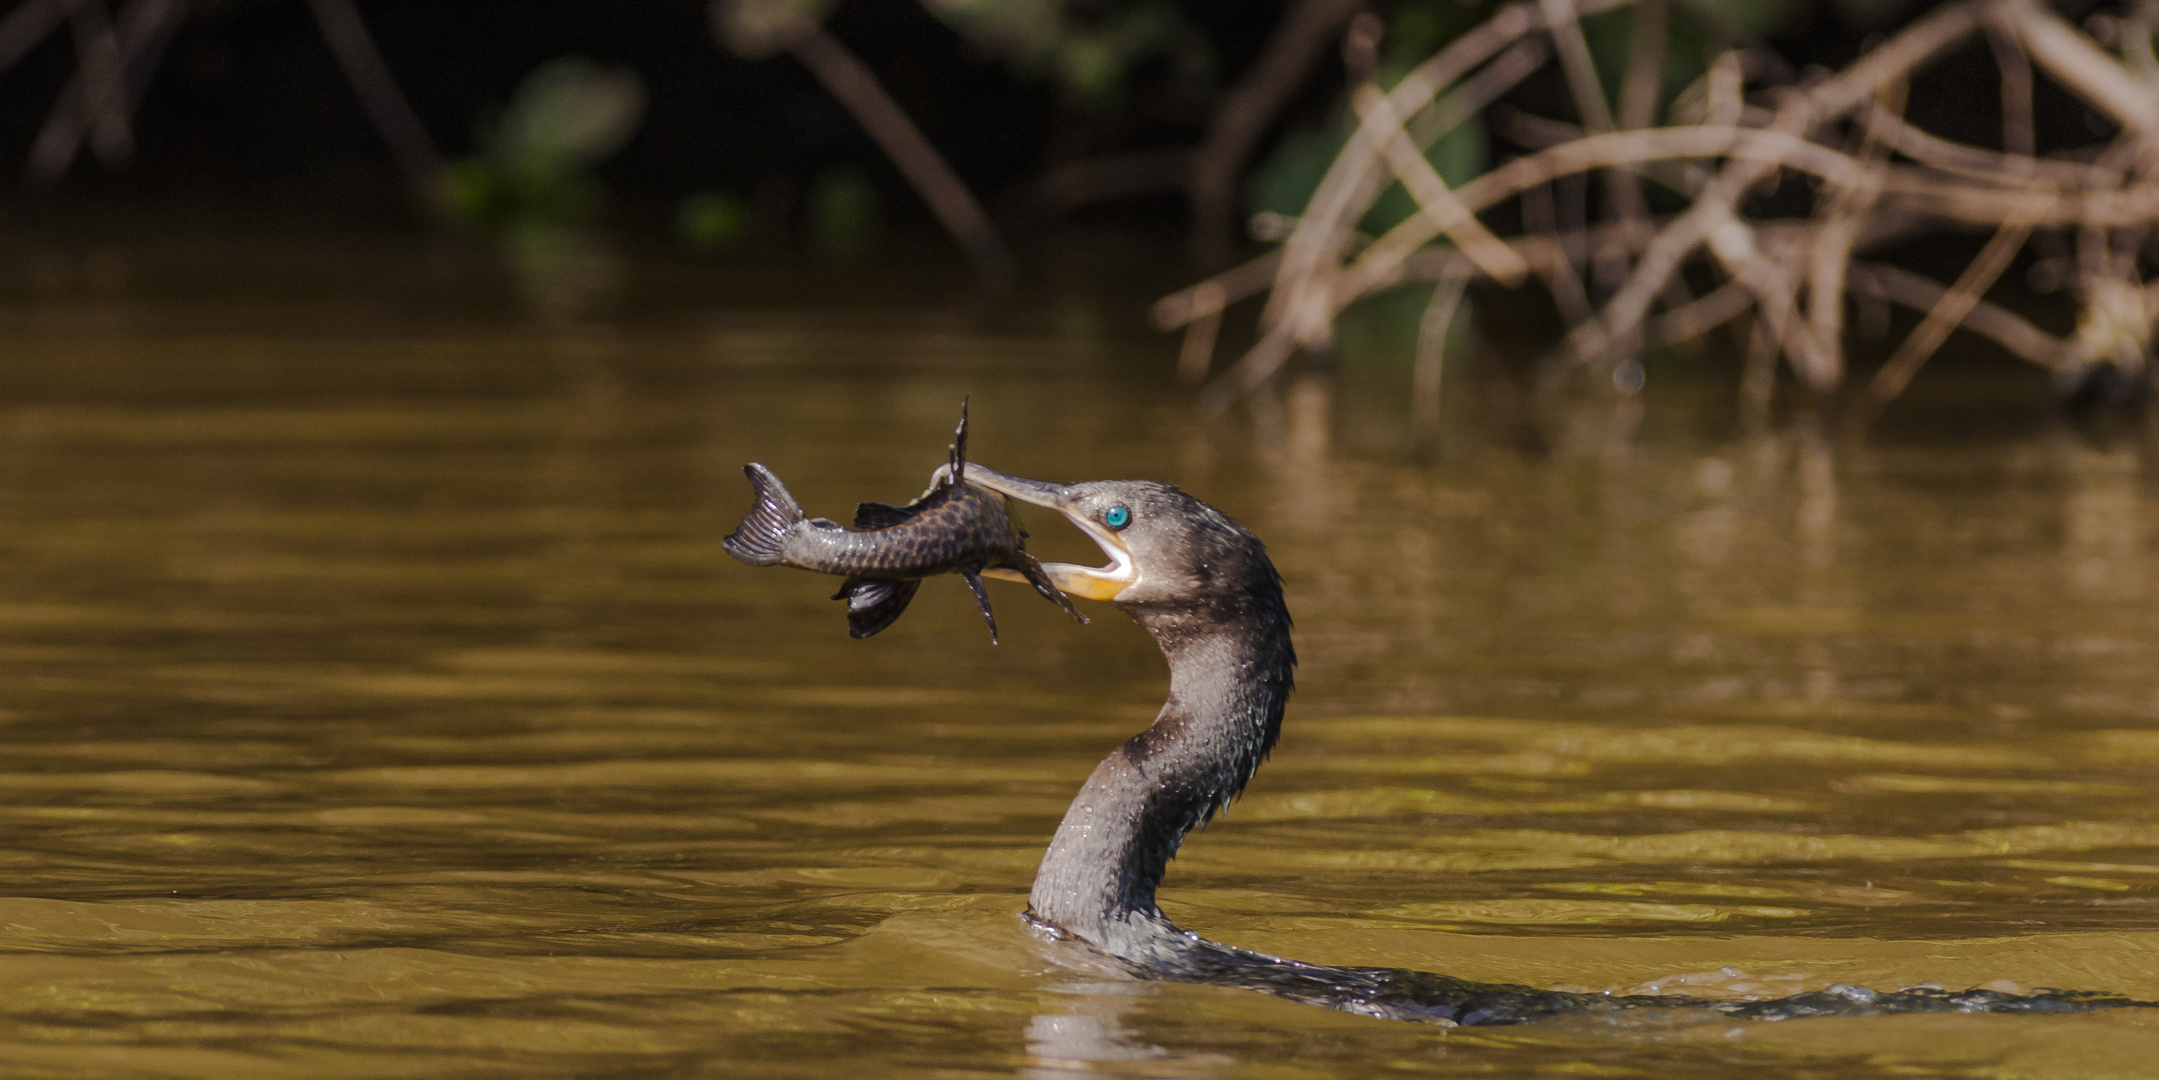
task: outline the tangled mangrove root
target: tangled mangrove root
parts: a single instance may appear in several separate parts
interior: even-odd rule
[[[1639,386],[1638,356],[1751,314],[1745,399],[1766,407],[1780,360],[1802,391],[1827,400],[1845,391],[1844,305],[1896,303],[1924,315],[1859,393],[1868,409],[1895,399],[1956,328],[1968,328],[2051,373],[2062,395],[2142,387],[2159,299],[2137,268],[2159,214],[2159,65],[2151,46],[2159,0],[2139,0],[2126,18],[2091,24],[2121,43],[2121,56],[2035,0],[1959,0],[1933,10],[1837,72],[1795,82],[1781,63],[1739,48],[1723,52],[1654,127],[1668,0],[1635,0],[1633,52],[1616,111],[1605,99],[1579,20],[1631,0],[1539,0],[1507,6],[1384,90],[1367,79],[1350,92],[1358,124],[1299,217],[1255,220],[1255,233],[1281,242],[1274,251],[1161,299],[1152,310],[1157,326],[1187,332],[1179,367],[1216,412],[1261,385],[1298,351],[1327,348],[1338,316],[1358,300],[1413,282],[1435,283],[1415,380],[1421,414],[1438,395],[1437,349],[1468,282],[1540,283],[1570,326],[1546,367],[1547,384],[1581,372],[1609,374],[1623,391]],[[1912,75],[1978,36],[1990,47],[2001,79],[2001,149],[1953,142],[1908,123],[1903,110]],[[2026,245],[2044,237],[2054,255],[2042,262],[2080,304],[2078,326],[2062,338],[1983,298]],[[2031,97],[2042,73],[2119,127],[2111,140],[2040,156]],[[1451,189],[1425,159],[1422,150],[1474,114],[1527,152]],[[1991,234],[1964,271],[1947,284],[1864,257],[1892,242],[1927,233]],[[1495,102],[1556,58],[1583,124],[1531,116]],[[1224,309],[1264,292],[1258,342],[1216,374],[1213,354]],[[1563,232],[1551,211],[1554,182],[1595,173],[1606,194],[1600,219]],[[1796,173],[1814,178],[1812,210],[1801,217],[1749,217],[1748,197]],[[1398,180],[1421,210],[1376,238],[1356,230],[1375,200]],[[1523,230],[1501,237],[1479,216],[1512,202]],[[1681,271],[1705,260],[1722,283],[1697,298]],[[1653,214],[1645,182],[1684,196],[1684,210]]]

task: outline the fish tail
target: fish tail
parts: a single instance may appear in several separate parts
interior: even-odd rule
[[[744,517],[735,532],[722,540],[723,547],[729,554],[746,563],[759,566],[777,565],[784,561],[784,543],[791,530],[805,520],[806,515],[775,474],[761,464],[753,463],[744,466],[744,471],[752,483],[758,502]]]

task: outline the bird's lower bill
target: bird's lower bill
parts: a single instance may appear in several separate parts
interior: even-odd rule
[[[1042,565],[1054,586],[1067,594],[1093,600],[1112,601],[1132,582],[1106,575],[1103,570],[1074,564],[1050,562]],[[1015,571],[998,568],[983,570],[984,576],[1025,583],[1027,578]]]
[[[1054,585],[1067,594],[1093,600],[1112,601],[1141,579],[1138,568],[1120,535],[1091,516],[1081,512],[1069,486],[1009,476],[970,462],[966,467],[966,480],[1022,502],[1055,509],[1099,546],[1110,561],[1108,566],[1092,567],[1060,562],[1043,563],[1043,569]],[[1015,571],[999,568],[985,570],[984,575],[1023,583],[1026,579]]]

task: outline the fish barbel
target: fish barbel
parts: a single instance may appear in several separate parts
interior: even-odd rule
[[[1050,581],[1039,562],[1023,548],[1026,534],[1010,517],[1005,496],[965,481],[966,408],[964,401],[947,468],[940,470],[930,490],[903,508],[875,502],[859,503],[852,530],[824,518],[808,518],[777,476],[761,463],[744,466],[758,501],[722,545],[736,559],[755,566],[782,565],[847,577],[834,599],[846,599],[851,637],[867,638],[889,626],[907,608],[924,577],[956,572],[966,581],[979,603],[995,643],[998,631],[980,572],[991,567],[1014,571],[1083,625],[1087,620]]]

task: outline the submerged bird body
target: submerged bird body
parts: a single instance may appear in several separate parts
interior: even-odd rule
[[[2069,1012],[2143,1004],[2111,995],[2045,990],[2026,996],[1979,990],[1955,992],[1921,988],[1882,993],[1846,985],[1764,1002],[1713,1001],[1675,997],[1620,997],[1471,982],[1419,970],[1308,964],[1208,941],[1173,925],[1156,904],[1156,889],[1185,836],[1240,794],[1278,739],[1296,661],[1281,580],[1259,540],[1220,511],[1169,485],[1145,481],[1050,484],[973,467],[971,480],[1011,498],[1056,509],[1097,543],[1111,563],[1103,568],[1044,563],[1047,578],[1069,593],[1113,603],[1148,630],[1169,663],[1169,696],[1153,724],[1103,759],[1076,794],[1046,851],[1030,894],[1027,921],[1048,938],[1082,941],[1140,977],[1238,986],[1354,1013],[1449,1024],[1509,1024],[1566,1013],[1656,1010],[1715,1013],[1745,1020],[1922,1012]]]
[[[904,612],[925,577],[957,572],[969,583],[996,640],[996,624],[980,574],[991,568],[1018,574],[1083,624],[1086,620],[1046,578],[1038,561],[1024,550],[1025,532],[1011,519],[1004,496],[965,480],[966,417],[964,407],[949,462],[929,491],[904,508],[869,501],[858,505],[852,530],[827,519],[808,517],[775,474],[760,463],[743,468],[755,489],[757,503],[722,545],[736,559],[757,566],[782,565],[847,577],[834,599],[848,600],[850,636],[864,639],[885,629]]]

